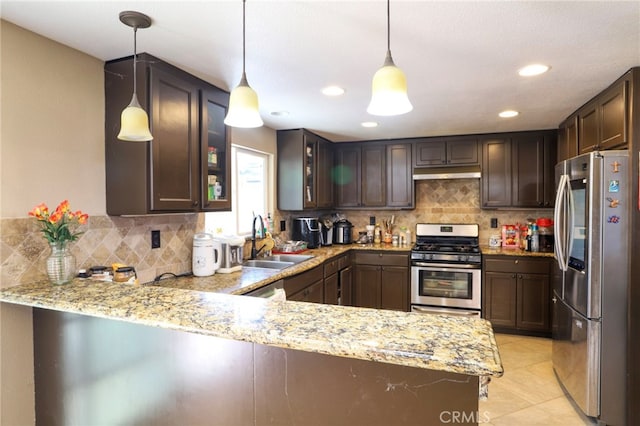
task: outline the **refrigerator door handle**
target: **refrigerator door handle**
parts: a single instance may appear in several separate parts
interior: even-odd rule
[[[561,174],[556,196],[554,215],[554,233],[557,238],[554,250],[555,254],[560,270],[564,271],[568,271],[568,254],[565,250],[567,247],[567,241],[566,234],[568,231],[566,228],[566,223],[561,223],[560,221],[562,216],[561,213],[565,207],[565,203],[567,199],[567,191],[569,187],[569,176],[565,174]]]

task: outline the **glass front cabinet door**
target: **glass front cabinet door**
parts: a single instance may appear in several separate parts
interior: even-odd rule
[[[202,116],[201,155],[202,159],[201,163],[203,179],[202,185],[203,191],[203,202],[202,209],[212,211],[231,210],[231,161],[229,137],[224,121],[227,112],[228,94],[219,89],[202,90],[201,109]]]
[[[316,172],[317,140],[304,134],[305,152],[304,151],[305,159],[304,164],[305,168],[304,172],[305,176],[304,201],[304,208],[315,208],[317,203],[316,200]]]

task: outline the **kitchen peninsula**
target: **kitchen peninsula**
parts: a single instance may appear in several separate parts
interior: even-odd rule
[[[443,413],[464,413],[464,424],[478,424],[478,377],[501,376],[503,371],[491,326],[488,321],[371,309],[261,299],[214,292],[146,285],[136,286],[77,279],[67,286],[52,286],[45,281],[11,287],[0,292],[0,301],[33,307],[36,366],[36,416],[60,423],[105,422],[135,424],[396,424],[439,424]],[[253,268],[235,274],[208,276],[208,280],[257,280],[263,285],[278,278],[283,272],[261,278]],[[324,260],[321,256],[292,268],[292,274]],[[198,279],[190,278],[192,287]]]

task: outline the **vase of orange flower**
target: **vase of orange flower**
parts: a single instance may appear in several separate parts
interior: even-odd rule
[[[56,207],[55,211],[50,212],[47,206],[43,203],[37,206],[27,214],[36,219],[40,225],[43,235],[50,245],[51,253],[46,262],[47,274],[51,283],[58,285],[70,282],[74,277],[76,273],[76,261],[74,256],[70,250],[69,243],[76,240],[82,233],[75,230],[76,226],[87,223],[88,215],[78,210],[74,212],[70,209],[69,202],[65,199]]]

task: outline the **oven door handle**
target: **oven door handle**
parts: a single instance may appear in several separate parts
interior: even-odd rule
[[[432,270],[443,271],[454,271],[457,269],[481,269],[480,265],[459,264],[455,264],[455,267],[449,267],[443,268],[442,266],[443,264],[434,263],[418,262],[412,262],[412,266],[417,267],[428,267]]]
[[[411,306],[412,312],[427,314],[445,314],[457,316],[472,317],[480,317],[480,311],[456,310],[450,310],[439,308],[441,309],[431,309],[414,305]]]

